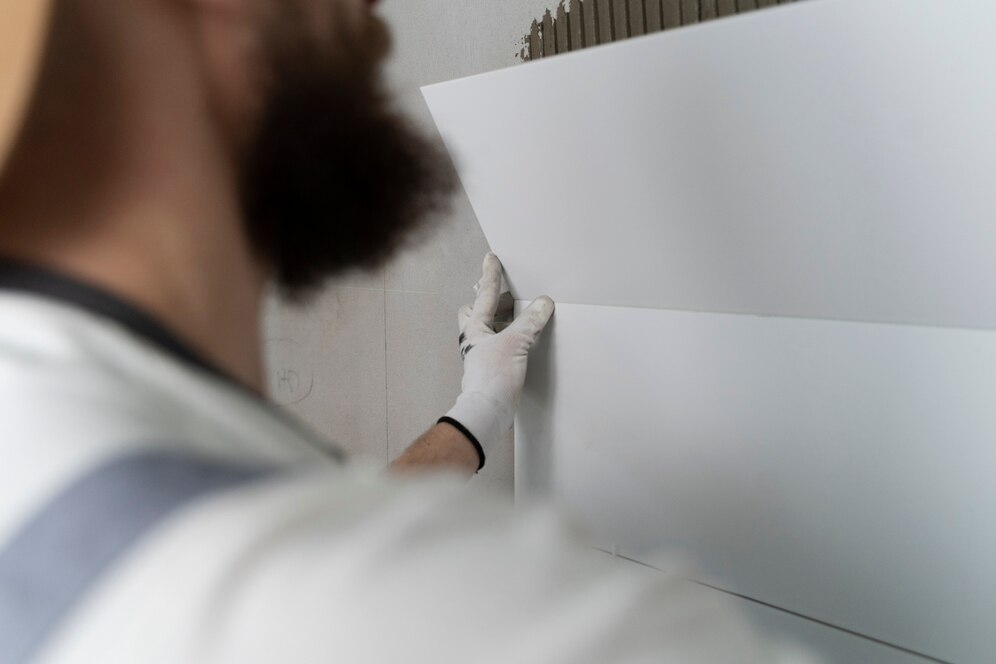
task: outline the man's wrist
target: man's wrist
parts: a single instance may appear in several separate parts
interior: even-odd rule
[[[505,432],[511,425],[512,417],[502,405],[487,395],[478,392],[460,393],[454,405],[445,415],[461,424],[479,443],[484,450],[488,450],[500,440]]]
[[[447,424],[451,426],[461,433],[474,448],[479,458],[478,472],[484,467],[486,459],[485,453],[480,443],[473,433],[457,420],[449,416],[444,416],[437,421],[437,424]]]

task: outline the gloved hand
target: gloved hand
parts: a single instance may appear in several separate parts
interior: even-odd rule
[[[513,322],[499,334],[495,331],[494,320],[499,301],[503,271],[501,263],[494,254],[488,254],[484,260],[483,275],[477,286],[477,296],[473,307],[464,305],[459,311],[460,346],[464,361],[464,374],[461,393],[454,406],[440,422],[448,422],[463,430],[477,447],[483,465],[486,450],[496,444],[513,424],[515,412],[521,399],[526,373],[528,352],[554,313],[555,303],[548,297],[539,297]]]

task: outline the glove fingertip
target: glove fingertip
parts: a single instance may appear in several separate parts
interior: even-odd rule
[[[541,296],[532,302],[529,308],[533,310],[537,313],[537,318],[541,320],[544,326],[548,322],[555,312],[556,306],[554,301],[548,296]]]
[[[471,318],[473,310],[471,306],[466,304],[461,306],[458,312],[458,326],[461,332],[463,332],[465,327]]]
[[[533,301],[511,325],[520,333],[525,335],[531,345],[540,335],[551,319],[555,310],[555,304],[553,300],[545,295]]]

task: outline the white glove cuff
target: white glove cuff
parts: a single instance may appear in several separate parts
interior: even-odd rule
[[[513,419],[504,407],[499,402],[479,393],[463,393],[458,397],[454,406],[447,412],[446,417],[459,423],[476,439],[476,443],[482,448],[478,451],[482,457],[481,463],[483,467],[483,452],[498,443],[507,429],[511,427]]]

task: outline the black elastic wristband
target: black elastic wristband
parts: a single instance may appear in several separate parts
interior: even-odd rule
[[[478,472],[485,466],[485,454],[481,445],[474,435],[465,427],[461,423],[450,417],[444,416],[437,421],[437,424],[445,423],[452,426],[465,436],[475,449],[479,457],[479,466],[477,470]]]

